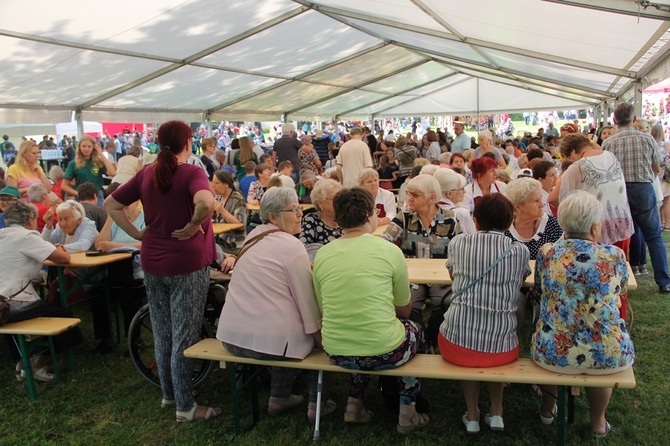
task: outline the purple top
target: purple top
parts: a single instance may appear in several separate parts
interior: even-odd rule
[[[216,260],[216,251],[210,216],[202,224],[204,234],[199,232],[188,240],[178,240],[170,235],[173,231],[184,227],[192,218],[194,211],[193,197],[200,190],[210,190],[206,174],[199,166],[181,164],[176,167],[172,180],[172,186],[166,194],[161,194],[154,186],[152,179],[152,165],[143,168],[130,180],[111,194],[120,204],[129,205],[138,199],[142,201],[147,229],[142,241],[141,251],[142,269],[151,274],[163,276],[170,276],[190,273],[201,269]]]

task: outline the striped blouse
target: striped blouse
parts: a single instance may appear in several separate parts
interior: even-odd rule
[[[451,240],[447,265],[453,278],[452,289],[454,293],[476,280],[513,243],[513,247],[498,264],[471,288],[456,298],[444,315],[444,321],[440,327],[441,334],[452,343],[471,350],[489,353],[503,353],[518,347],[516,310],[519,291],[524,280],[531,272],[528,262],[530,257],[529,251],[523,244],[513,242],[498,231],[458,235]]]

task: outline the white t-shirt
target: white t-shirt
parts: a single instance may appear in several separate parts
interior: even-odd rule
[[[349,188],[358,186],[358,178],[362,170],[369,167],[373,168],[373,163],[369,148],[362,140],[356,139],[352,139],[342,145],[337,157],[337,165],[342,167],[342,185]]]
[[[42,280],[38,273],[44,261],[55,251],[56,247],[43,239],[36,231],[32,231],[16,225],[12,225],[0,230],[0,279],[0,295],[9,296],[17,292],[33,279]],[[12,299],[19,301],[35,301],[40,299],[32,284]]]
[[[396,204],[395,195],[391,192],[385,189],[379,188],[375,198],[375,207],[380,207],[376,205],[380,205],[384,207],[385,216],[392,220],[394,219],[397,213],[397,208]]]

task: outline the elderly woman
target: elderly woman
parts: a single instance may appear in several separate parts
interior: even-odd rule
[[[433,175],[440,185],[442,196],[438,203],[439,207],[453,212],[462,232],[466,234],[472,234],[476,232],[475,226],[470,213],[466,208],[459,206],[463,201],[465,191],[466,181],[464,177],[450,169],[446,168],[440,168]]]
[[[340,182],[330,179],[325,179],[316,183],[311,193],[311,200],[317,211],[306,214],[302,221],[302,228],[299,237],[300,241],[304,244],[307,250],[310,260],[314,260],[316,253],[321,247],[342,236],[342,231],[335,219],[333,204],[333,198],[342,187]]]
[[[619,296],[627,290],[628,275],[625,254],[617,247],[600,244],[603,206],[597,198],[585,191],[576,191],[559,204],[559,222],[565,230],[565,239],[542,247],[537,258],[535,276],[536,286],[542,288],[541,310],[535,333],[531,342],[531,357],[540,367],[562,374],[606,374],[619,372],[632,366],[635,354],[634,347],[619,311]],[[596,437],[604,436],[612,429],[604,416],[613,390],[609,388],[586,388],[590,411],[591,428]],[[553,408],[556,388],[543,393],[545,407]],[[553,415],[541,407],[540,417],[544,424],[552,424]]]
[[[112,183],[124,184],[138,172],[142,167],[142,162],[139,158],[142,153],[142,148],[139,146],[132,146],[127,150],[126,155],[119,159],[116,165],[116,175],[112,178]]]
[[[519,178],[508,185],[504,194],[512,203],[514,207],[514,218],[511,226],[505,231],[505,235],[514,241],[518,241],[524,244],[530,252],[531,259],[535,259],[539,248],[546,243],[554,243],[564,234],[556,218],[546,213],[542,196],[543,190],[541,183],[537,180],[529,178]]]
[[[302,213],[295,190],[279,187],[269,189],[263,196],[260,206],[260,217],[263,224],[255,228],[248,236],[238,258],[218,324],[217,337],[230,352],[239,356],[270,360],[304,359],[315,347],[320,346],[321,316],[314,293],[310,263],[304,245],[293,236],[301,231]],[[291,368],[273,367],[271,374],[271,385],[268,411],[270,415],[277,416],[303,403],[304,397],[292,394],[293,383],[297,370]],[[311,373],[308,418],[314,420],[316,416],[316,373]],[[322,414],[333,413],[336,403],[329,401],[324,404]],[[262,319],[262,329],[257,323]]]
[[[379,210],[378,215],[378,219],[379,225],[387,225],[395,218],[397,210],[394,193],[379,187],[379,175],[377,171],[371,168],[365,168],[360,174],[358,178],[359,186],[360,186],[370,191],[375,199],[375,207]]]
[[[410,312],[409,282],[406,264],[401,251],[394,245],[371,236],[378,225],[373,197],[367,189],[357,188],[344,189],[335,195],[333,202],[337,222],[343,228],[344,236],[323,247],[317,255],[314,265],[314,285],[323,317],[323,346],[330,359],[340,367],[362,370],[380,370],[397,367],[405,363],[416,354],[423,341],[420,325],[407,319]],[[403,435],[429,423],[429,415],[416,412],[416,399],[420,390],[420,380],[409,377],[397,378],[400,404],[397,431]],[[363,407],[364,392],[371,376],[366,374],[352,374],[344,421],[351,423],[367,423],[373,415]]]
[[[496,174],[497,164],[493,159],[486,157],[481,157],[473,160],[471,164],[471,171],[473,179],[472,183],[468,184],[465,190],[464,203],[472,213],[477,202],[483,197],[495,193],[504,193],[507,186],[505,183],[496,180],[497,176]]]
[[[493,153],[498,166],[502,168],[506,168],[507,166],[502,156],[502,152],[497,148],[493,144],[493,136],[491,132],[487,130],[479,131],[478,137],[479,147],[474,151],[473,156],[476,160],[486,153]]]
[[[300,179],[308,171],[318,175],[322,167],[321,161],[312,146],[312,136],[305,134],[300,137],[300,141],[303,143],[303,147],[309,147],[310,151],[300,150],[298,151],[299,161],[299,169]]]
[[[38,216],[36,230],[41,233],[45,225],[43,217],[47,211],[56,205],[50,200],[46,187],[40,183],[34,183],[28,189],[28,196],[31,203],[35,205],[38,211]],[[57,216],[52,211],[52,223],[54,226],[57,222]]]
[[[474,219],[478,233],[458,236],[451,241],[447,266],[453,279],[452,303],[444,315],[439,337],[440,353],[446,361],[465,367],[494,367],[512,362],[519,356],[519,348],[515,313],[519,289],[526,277],[530,274],[528,249],[521,244],[510,241],[502,232],[512,223],[514,208],[511,202],[501,194],[491,194],[478,202],[474,211]],[[480,432],[480,413],[478,405],[479,381],[461,381],[468,412],[461,419],[470,435]],[[504,383],[488,383],[489,395],[491,403],[489,413],[484,416],[484,422],[493,430],[500,431],[504,429],[502,400]]]
[[[197,419],[210,419],[220,414],[220,409],[201,406],[194,402],[192,388],[192,360],[183,356],[184,350],[199,341],[210,275],[209,266],[217,257],[211,223],[214,201],[207,176],[202,168],[188,163],[192,150],[192,131],[189,125],[181,121],[172,120],[161,124],[157,133],[160,150],[155,163],[143,169],[106,199],[105,207],[113,221],[132,238],[142,241],[141,255],[154,339],[154,349],[162,393],[161,408],[176,408],[176,422],[185,422]],[[129,218],[123,208],[141,199],[144,207],[146,228],[139,230]]]
[[[299,201],[300,203],[309,204],[311,203],[311,193],[316,184],[318,180],[316,175],[312,170],[307,170],[301,173],[300,178],[298,191]]]
[[[11,300],[11,309],[8,322],[16,322],[39,317],[72,317],[72,313],[68,310],[40,299],[31,282],[36,279],[42,281],[38,274],[44,261],[48,260],[62,264],[70,262],[70,255],[62,246],[58,247],[44,240],[35,232],[38,215],[36,207],[21,200],[17,200],[5,209],[4,214],[7,228],[0,230],[0,291],[0,295],[7,296],[15,295]],[[83,340],[79,328],[75,328],[53,338],[56,351],[62,351],[81,344]],[[30,359],[34,378],[41,381],[51,381],[55,376],[47,370],[48,354],[38,353]],[[21,361],[16,366],[17,379],[21,380],[26,377]]]
[[[222,170],[218,170],[213,174],[212,186],[215,193],[213,220],[217,222],[230,223],[241,223],[246,226],[248,218],[248,211],[244,200],[241,194],[235,190],[233,175],[229,172]],[[245,236],[245,228],[230,232],[221,237],[221,241],[226,248],[233,250],[238,249]]]
[[[51,190],[51,185],[39,163],[40,151],[37,144],[31,140],[27,140],[22,143],[20,147],[14,163],[8,169],[6,175],[6,184],[18,188],[22,198],[28,200],[29,198],[27,192],[30,185],[35,184],[43,184],[47,190],[48,194]]]
[[[440,207],[438,203],[442,195],[439,182],[431,175],[421,174],[411,179],[407,185],[408,193],[408,210],[398,213],[382,235],[384,239],[394,243],[400,240],[400,246],[405,257],[412,258],[447,258],[449,241],[457,234],[461,232],[454,211]],[[411,288],[412,320],[423,324],[423,309],[429,298],[432,306],[432,312],[427,330],[427,338],[431,347],[436,348],[438,329],[444,310],[441,303],[451,290],[449,286],[439,285],[413,284]]]
[[[58,223],[54,230],[53,217],[53,209],[48,210],[43,217],[45,224],[42,233],[43,240],[49,241],[58,247],[63,246],[67,252],[72,253],[88,251],[94,243],[98,233],[94,222],[85,216],[85,211],[83,206],[79,203],[73,200],[68,200],[58,205],[55,209],[58,219]]]

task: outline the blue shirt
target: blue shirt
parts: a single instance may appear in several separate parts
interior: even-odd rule
[[[252,176],[246,176],[242,178],[239,182],[239,185],[242,196],[246,199],[251,183],[257,180],[255,175],[250,175]]]

